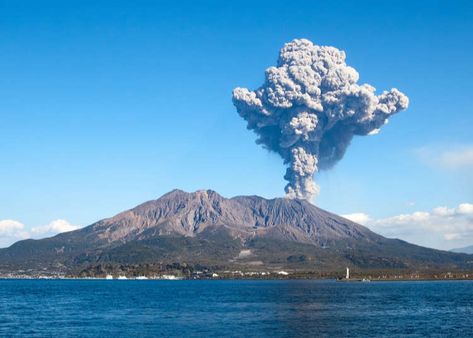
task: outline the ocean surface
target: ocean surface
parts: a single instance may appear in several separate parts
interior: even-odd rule
[[[455,337],[473,336],[473,281],[347,283],[332,281],[215,281],[51,280],[0,280],[0,336],[58,336],[83,336],[118,337],[127,336],[198,337],[295,337],[299,336],[364,337],[381,337],[385,336],[412,337],[422,336]]]

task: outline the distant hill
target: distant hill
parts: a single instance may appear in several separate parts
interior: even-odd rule
[[[462,248],[458,248],[450,250],[451,252],[464,253],[469,254],[473,254],[473,245],[469,246],[467,246]]]
[[[282,268],[309,271],[342,271],[346,265],[360,269],[402,269],[407,270],[450,269],[473,269],[473,256],[425,248],[397,239],[388,239],[373,232],[365,227],[321,209],[303,200],[279,198],[269,200],[256,196],[240,196],[228,199],[211,190],[199,191],[192,193],[174,190],[156,200],[150,201],[110,218],[102,220],[84,228],[45,239],[20,241],[7,248],[0,250],[0,270],[37,269],[61,271],[78,271],[92,265],[109,263],[130,265],[134,264],[175,263],[197,264],[225,268],[278,269]]]

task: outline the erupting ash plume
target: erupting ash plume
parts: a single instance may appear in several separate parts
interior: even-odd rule
[[[286,44],[280,51],[276,67],[266,69],[264,85],[254,91],[244,88],[235,88],[233,92],[233,102],[238,112],[248,123],[248,127],[258,135],[257,143],[272,151],[277,152],[288,166],[285,178],[289,182],[285,188],[288,198],[312,199],[320,190],[313,180],[313,175],[320,169],[329,169],[342,158],[354,135],[365,135],[377,133],[382,125],[386,124],[390,116],[408,107],[408,97],[395,88],[378,95],[375,94],[375,88],[367,84],[357,85],[359,75],[355,69],[346,65],[344,52],[332,47],[319,46],[306,39],[297,39]]]

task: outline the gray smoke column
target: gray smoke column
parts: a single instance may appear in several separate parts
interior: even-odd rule
[[[285,178],[289,182],[285,189],[287,197],[311,200],[320,190],[313,180],[313,176],[318,170],[329,169],[342,158],[354,135],[363,135],[376,134],[381,126],[387,123],[390,116],[408,107],[408,97],[395,88],[376,96],[374,87],[367,84],[356,84],[360,76],[355,69],[346,65],[344,52],[333,47],[319,46],[306,39],[296,39],[284,45],[280,52],[276,67],[270,67],[265,71],[265,83],[254,91],[244,88],[235,88],[233,92],[233,102],[240,116],[247,121],[247,127],[258,135],[257,143],[272,151],[277,152],[288,166]]]

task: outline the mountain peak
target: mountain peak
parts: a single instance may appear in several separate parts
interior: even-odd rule
[[[217,198],[222,199],[223,197],[215,191],[210,189],[200,189],[202,190],[198,190],[193,193],[191,193],[191,195],[195,195],[201,197],[210,199]]]
[[[239,196],[231,198],[225,198],[211,189],[199,190],[191,193],[176,189],[159,198],[145,203],[105,221],[100,222],[102,229],[107,229],[102,237],[114,240],[127,241],[138,236],[142,237],[150,234],[175,234],[193,237],[207,229],[220,228],[230,231],[232,235],[244,240],[259,235],[268,235],[316,245],[324,245],[329,241],[348,238],[372,240],[378,236],[366,228],[320,209],[304,200],[281,198],[267,199],[257,196]]]
[[[199,197],[216,198],[214,197],[220,198],[224,198],[215,191],[210,189],[203,189],[197,190],[194,192],[187,192],[183,190],[179,189],[174,189],[157,199],[164,198],[171,198],[188,196],[189,197]]]

